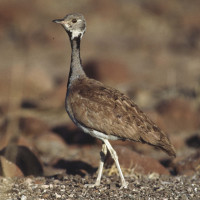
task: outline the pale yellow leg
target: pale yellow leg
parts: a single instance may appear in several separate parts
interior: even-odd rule
[[[103,143],[102,146],[102,151],[100,153],[100,162],[98,170],[98,174],[95,184],[87,184],[84,186],[88,187],[92,187],[99,186],[100,184],[101,179],[103,170],[103,166],[105,161],[105,158],[107,154],[107,147],[105,143]]]
[[[102,144],[102,151],[100,153],[101,159],[100,157],[100,162],[98,170],[98,174],[95,184],[96,186],[100,185],[101,177],[102,177],[103,167],[105,160],[105,158],[107,154],[107,149],[106,144]]]
[[[103,140],[107,147],[111,155],[114,160],[118,170],[121,180],[122,184],[121,189],[123,188],[127,188],[128,184],[125,180],[122,172],[118,161],[118,157],[115,150],[113,149],[111,145],[107,139],[103,139]]]

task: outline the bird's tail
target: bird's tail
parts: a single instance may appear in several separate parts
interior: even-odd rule
[[[164,144],[158,145],[159,148],[165,152],[170,156],[172,157],[176,157],[176,154],[174,146],[170,143],[168,144],[166,144],[162,145]]]
[[[168,155],[172,157],[176,157],[176,154],[174,146],[172,145],[168,137],[168,135],[159,129],[159,131],[155,132],[150,132],[148,135],[148,137],[145,135],[142,136],[141,139],[142,142],[149,144],[158,148],[162,150],[168,154]]]

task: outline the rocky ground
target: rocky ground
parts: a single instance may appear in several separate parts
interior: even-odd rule
[[[0,69],[0,199],[3,199],[93,199],[200,199],[199,175],[200,171],[200,27],[199,1],[171,1],[119,0],[78,1],[62,0],[58,2],[50,0],[9,1],[1,0],[0,5],[0,58],[1,62]],[[85,184],[94,183],[98,164],[101,142],[79,131],[73,124],[65,112],[64,103],[70,59],[70,46],[67,36],[61,27],[51,22],[54,18],[60,18],[70,12],[78,12],[83,13],[87,21],[87,30],[82,42],[81,51],[84,69],[88,75],[122,91],[132,98],[160,128],[167,132],[177,152],[177,157],[173,159],[157,149],[141,144],[130,142],[115,141],[111,143],[118,154],[120,164],[129,184],[127,189],[120,189],[119,177],[110,155],[107,156],[102,185],[98,188],[85,188]]]
[[[94,177],[88,176],[83,178],[77,175],[75,176],[70,175],[70,176],[47,178],[42,177],[14,178],[0,178],[1,199],[18,200],[16,199],[25,200],[39,200],[46,199],[50,200],[59,199],[64,199],[62,200],[71,199],[146,199],[175,200],[200,199],[200,175],[196,174],[190,177],[182,176],[171,177],[167,176],[160,176],[151,174],[153,175],[146,176],[142,175],[138,176],[135,175],[126,177],[126,179],[129,183],[129,187],[126,189],[120,189],[120,183],[118,183],[118,179],[115,175],[108,178],[103,177],[102,181],[102,185],[97,188],[90,188],[86,187],[86,184],[92,184],[94,181]]]

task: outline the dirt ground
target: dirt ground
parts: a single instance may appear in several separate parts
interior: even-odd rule
[[[129,187],[126,189],[119,189],[118,177],[117,179],[115,175],[108,178],[103,177],[102,184],[97,188],[89,188],[84,185],[86,184],[90,184],[94,182],[94,177],[89,176],[83,178],[79,176],[68,176],[52,178],[35,178],[31,177],[27,178],[0,178],[1,199],[6,199],[13,200],[17,199],[24,200],[37,200],[46,199],[50,200],[57,199],[63,199],[61,200],[72,199],[144,199],[179,200],[196,199],[196,200],[200,198],[200,174],[196,174],[190,177],[180,176],[173,177],[163,176],[159,177],[155,175],[146,176],[142,175],[138,176],[130,176],[125,178],[129,183]]]
[[[125,0],[96,0],[75,1],[65,0],[56,1],[50,0],[17,0],[1,0],[0,5],[0,129],[0,199],[18,200],[41,199],[164,199],[200,199],[200,61],[200,4],[198,0],[191,1]],[[120,189],[120,180],[109,154],[106,160],[105,169],[100,188],[88,188],[83,185],[95,182],[101,146],[101,142],[83,133],[75,127],[65,111],[64,104],[67,80],[70,65],[71,51],[68,37],[62,28],[51,21],[74,12],[82,13],[85,17],[87,22],[87,29],[81,44],[81,55],[84,68],[89,77],[96,79],[127,94],[162,129],[168,134],[172,143],[175,147],[177,156],[174,160],[160,151],[147,145],[130,142],[116,141],[111,142],[119,157],[119,161],[129,185],[127,189]]]

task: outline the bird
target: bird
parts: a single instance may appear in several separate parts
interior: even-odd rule
[[[86,30],[86,21],[83,15],[78,13],[67,14],[64,18],[52,20],[53,22],[61,25],[67,33],[69,37],[71,45],[71,60],[66,93],[65,106],[67,113],[76,126],[86,133],[102,141],[102,149],[100,153],[100,160],[96,182],[93,184],[87,186],[92,187],[96,187],[100,185],[105,158],[108,151],[109,151],[117,167],[121,181],[121,188],[128,188],[128,182],[126,182],[119,164],[117,153],[110,144],[109,140],[129,140],[135,142],[145,143],[151,145],[160,149],[167,153],[169,156],[176,157],[175,149],[169,139],[167,134],[158,127],[130,98],[116,89],[105,85],[97,80],[89,78],[86,74],[83,69],[80,53],[80,46],[81,40]]]

